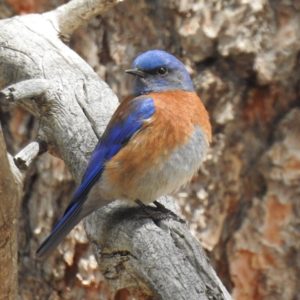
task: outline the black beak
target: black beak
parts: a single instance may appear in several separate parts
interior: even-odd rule
[[[129,69],[125,70],[126,73],[140,77],[144,78],[145,76],[145,72],[144,72],[141,70],[137,68],[133,68],[135,69]]]

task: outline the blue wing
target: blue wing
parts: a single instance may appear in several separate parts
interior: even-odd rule
[[[155,110],[153,99],[145,97],[135,98],[126,106],[121,104],[108,125],[107,128],[95,149],[90,159],[86,170],[84,174],[80,185],[75,192],[72,203],[71,202],[66,212],[71,208],[72,204],[76,199],[80,199],[82,195],[86,195],[97,180],[101,175],[103,171],[105,162],[111,159],[116,154],[117,154],[122,147],[127,144],[131,137],[140,130],[145,120],[150,118],[154,114]],[[127,108],[124,111],[124,106]]]
[[[56,224],[50,235],[42,244],[37,251],[37,256],[43,256],[49,254],[80,220],[83,216],[80,213],[82,206],[85,201],[90,190],[95,183],[100,178],[105,166],[105,162],[109,160],[122,149],[134,134],[135,134],[142,128],[144,121],[150,118],[155,112],[154,102],[151,98],[144,96],[132,99],[132,100],[121,103],[113,116],[104,133],[92,154],[80,185],[76,190],[69,205],[60,221]]]

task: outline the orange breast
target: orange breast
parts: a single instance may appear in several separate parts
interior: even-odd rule
[[[157,108],[157,112],[155,116],[162,121],[165,119],[175,123],[176,131],[184,133],[188,130],[190,131],[193,130],[195,125],[200,126],[205,133],[207,137],[208,142],[211,142],[212,133],[211,132],[211,126],[208,113],[199,97],[198,97],[196,93],[183,91],[177,90],[179,91],[170,91],[157,93],[153,93],[149,95],[154,99],[155,107]]]
[[[211,140],[211,128],[207,111],[198,96],[194,93],[182,91],[167,91],[169,92],[152,93],[148,95],[153,99],[155,106],[155,112],[152,118],[146,121],[141,130],[136,135],[132,137],[128,144],[113,157],[110,161],[106,163],[104,175],[108,177],[109,182],[114,183],[117,189],[121,191],[125,191],[133,188],[138,181],[139,176],[142,176],[150,168],[154,166],[160,167],[160,162],[168,157],[175,148],[187,142],[196,126],[200,126],[205,134],[208,144]]]

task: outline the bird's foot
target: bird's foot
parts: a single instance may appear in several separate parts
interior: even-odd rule
[[[153,202],[155,206],[155,207],[147,205],[145,205],[142,201],[138,200],[134,201],[142,208],[145,215],[149,217],[156,223],[158,223],[163,220],[171,219],[184,224],[187,223],[176,214],[172,211],[167,208],[162,204],[157,201]]]

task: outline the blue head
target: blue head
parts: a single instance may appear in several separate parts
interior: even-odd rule
[[[136,76],[134,94],[136,95],[147,94],[151,92],[158,92],[172,90],[177,90],[194,91],[193,83],[183,63],[172,55],[162,50],[149,50],[139,55],[134,61],[132,66],[133,68],[126,71],[128,73]]]

